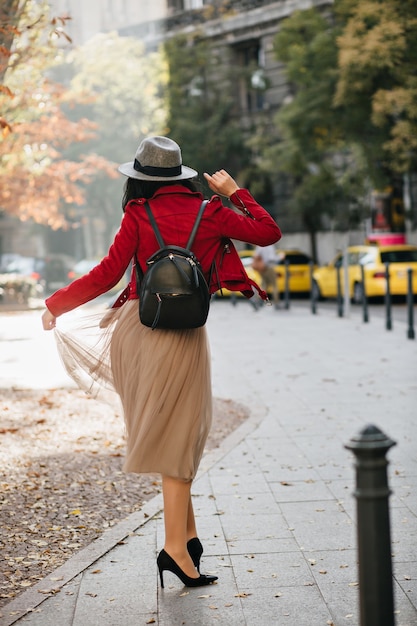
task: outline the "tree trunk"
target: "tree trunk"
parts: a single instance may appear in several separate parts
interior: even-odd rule
[[[14,29],[18,25],[20,17],[25,7],[27,0],[3,0],[0,9],[0,22],[2,29],[2,39],[0,43],[0,83],[2,83],[8,66],[9,56],[8,54],[11,50],[16,33]]]

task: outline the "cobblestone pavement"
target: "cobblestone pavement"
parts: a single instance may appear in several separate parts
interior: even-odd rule
[[[155,558],[163,544],[162,501],[158,495],[137,512],[108,531],[47,578],[4,607],[1,626],[15,623],[36,626],[129,626],[154,623],[162,626],[185,625],[311,626],[359,624],[357,554],[353,454],[344,446],[368,424],[373,424],[397,443],[389,452],[390,510],[396,626],[417,625],[417,463],[415,410],[417,397],[417,343],[406,338],[406,326],[397,324],[392,331],[386,331],[380,319],[364,325],[358,318],[341,319],[325,311],[313,316],[307,309],[295,306],[288,310],[264,307],[256,311],[246,303],[214,302],[208,325],[212,346],[214,395],[232,399],[250,408],[251,416],[215,450],[206,453],[193,489],[200,537],[205,547],[201,570],[219,575],[217,584],[201,589],[185,589],[175,577],[166,572],[166,588],[159,588]]]

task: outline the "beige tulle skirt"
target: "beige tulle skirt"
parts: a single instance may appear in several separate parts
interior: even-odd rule
[[[192,480],[197,472],[211,424],[212,414],[212,402],[209,346],[205,327],[187,330],[153,330],[141,324],[138,315],[138,300],[126,302],[121,308],[109,310],[103,321],[103,314],[90,316],[74,325],[75,330],[55,330],[59,352],[67,371],[79,386],[95,397],[104,389],[116,392],[122,404],[127,436],[127,450],[123,471],[139,473],[157,473],[185,480]]]

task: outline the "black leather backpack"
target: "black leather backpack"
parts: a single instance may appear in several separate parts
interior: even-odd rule
[[[147,267],[145,273],[142,272],[137,259],[135,265],[137,281],[137,291],[139,298],[139,316],[142,323],[150,328],[179,329],[195,328],[203,326],[206,322],[209,310],[210,300],[209,289],[198,260],[191,249],[203,213],[208,200],[202,202],[185,249],[183,247],[165,245],[149,205],[145,202],[145,207],[160,248],[146,261]]]

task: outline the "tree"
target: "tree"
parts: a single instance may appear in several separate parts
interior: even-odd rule
[[[188,35],[178,35],[165,42],[165,53],[169,69],[167,91],[167,105],[168,113],[167,126],[170,137],[177,141],[182,149],[184,163],[189,164],[201,174],[205,171],[213,171],[221,167],[238,174],[250,161],[249,151],[245,148],[244,137],[236,112],[235,103],[230,88],[229,71],[219,49],[212,48],[199,34]]]
[[[323,217],[333,218],[338,215],[338,205],[345,206],[352,201],[351,192],[346,186],[346,178],[355,179],[357,174],[338,122],[339,113],[332,105],[337,78],[337,53],[336,38],[337,26],[332,26],[326,18],[314,9],[299,11],[283,22],[282,27],[274,41],[274,48],[277,58],[284,63],[290,94],[274,119],[279,132],[279,141],[266,148],[263,155],[263,167],[272,172],[282,172],[289,177],[292,184],[291,198],[288,203],[288,209],[301,216],[304,227],[310,233],[312,254],[317,259],[316,232],[323,227]]]
[[[85,116],[96,124],[95,134],[84,147],[74,144],[65,152],[70,159],[78,159],[82,153],[97,154],[118,164],[132,158],[141,140],[151,134],[164,134],[166,129],[166,109],[164,97],[164,89],[167,79],[167,72],[162,53],[157,52],[147,53],[142,42],[134,38],[118,36],[116,32],[96,35],[84,45],[67,56],[65,65],[60,68],[60,79],[63,72],[70,75],[68,81],[71,91],[79,101],[86,96],[88,101],[67,112],[71,118]],[[105,219],[107,231],[107,239],[110,240],[120,220],[121,195],[120,188],[122,178],[114,167],[118,179],[110,179],[106,172],[98,173],[86,187],[86,216],[98,216]]]
[[[353,112],[347,131],[350,137],[361,144],[374,185],[378,191],[385,194],[387,220],[391,229],[400,232],[405,230],[404,189],[404,175],[410,180],[415,178],[417,166],[417,52],[416,42],[417,34],[417,0],[405,2],[398,0],[351,2],[340,0],[337,7],[345,22],[345,27],[338,40],[339,56],[338,63],[339,67],[338,80],[334,103]],[[415,223],[417,218],[411,205],[410,219]],[[413,205],[413,185],[411,184],[411,202]]]
[[[293,99],[280,110],[276,120],[281,139],[280,144],[265,151],[268,167],[277,166],[294,180],[290,209],[303,213],[306,228],[308,217],[313,219],[309,230],[319,228],[322,216],[339,205],[349,214],[348,207],[365,205],[366,197],[372,189],[385,190],[392,194],[401,221],[404,173],[415,172],[417,151],[417,50],[415,44],[417,32],[416,0],[405,3],[398,0],[336,0],[330,15],[324,16],[316,9],[295,13],[285,22],[275,40],[277,58],[283,61]]]
[[[67,225],[63,209],[69,203],[83,204],[84,195],[79,183],[89,181],[100,169],[113,176],[114,168],[103,158],[90,155],[75,162],[62,157],[63,150],[73,142],[84,142],[93,136],[95,125],[86,119],[71,121],[63,113],[63,104],[69,105],[70,99],[64,88],[50,80],[48,74],[59,57],[59,51],[56,45],[47,2],[36,2],[29,0],[20,3],[8,0],[5,7],[8,11],[3,27],[5,34],[5,44],[1,51],[3,63],[3,80],[0,92],[0,107],[3,114],[2,133],[0,140],[0,208],[24,221],[30,219],[55,228]]]
[[[368,0],[364,2],[339,0],[335,8],[345,21],[345,26],[337,41],[338,47],[338,78],[334,103],[350,110],[353,114],[348,130],[351,138],[364,143],[364,147],[369,153],[369,167],[373,169],[375,178],[385,177],[389,181],[393,173],[403,173],[416,170],[417,160],[417,0],[385,0]]]
[[[8,67],[13,43],[14,39],[21,34],[18,28],[19,21],[26,4],[26,0],[4,0],[0,9],[0,31],[1,35],[0,52],[0,91],[12,97],[12,93],[3,83],[6,71]]]

